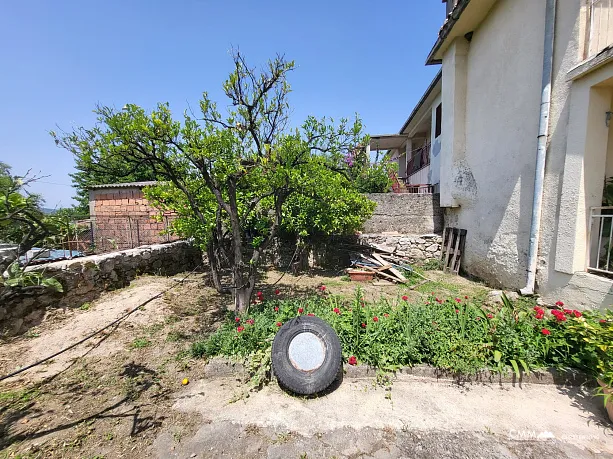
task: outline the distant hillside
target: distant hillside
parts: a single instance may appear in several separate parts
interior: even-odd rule
[[[56,213],[57,211],[57,209],[53,208],[47,208],[43,207],[42,209],[41,207],[42,212],[47,215],[51,215]]]

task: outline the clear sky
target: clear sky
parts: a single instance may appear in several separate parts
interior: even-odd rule
[[[439,0],[374,1],[370,0],[251,1],[176,0],[4,0],[0,5],[0,160],[11,165],[15,174],[28,170],[50,176],[32,188],[44,196],[47,207],[72,205],[69,174],[74,168],[70,152],[56,148],[48,132],[58,126],[66,130],[74,126],[91,126],[94,121],[92,110],[97,103],[121,107],[128,102],[151,108],[158,102],[167,101],[179,116],[189,103],[194,107],[205,89],[222,105],[221,84],[231,70],[230,47],[239,47],[250,63],[259,65],[279,52],[296,61],[297,68],[291,76],[293,113],[292,122],[298,125],[307,115],[341,117],[360,113],[370,134],[397,132],[437,71],[437,67],[423,65],[444,19],[444,4]]]

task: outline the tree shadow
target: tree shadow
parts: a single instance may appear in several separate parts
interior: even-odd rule
[[[28,440],[33,440],[51,434],[68,430],[86,422],[104,419],[115,419],[132,418],[130,436],[136,436],[148,430],[159,427],[167,417],[165,415],[157,416],[157,409],[154,415],[143,415],[142,408],[147,407],[156,407],[155,400],[168,395],[170,390],[164,390],[159,383],[159,378],[156,371],[141,365],[132,362],[123,366],[122,372],[118,375],[124,377],[128,382],[126,392],[118,401],[101,409],[93,414],[50,428],[33,432],[27,432],[11,435],[11,431],[17,423],[26,418],[33,419],[42,415],[45,411],[35,406],[37,402],[33,401],[25,405],[10,405],[0,408],[0,448],[5,448],[13,444]],[[133,406],[135,401],[143,394],[153,388],[157,388],[158,392],[149,396],[154,403],[141,403]],[[127,411],[119,413],[114,412],[125,405],[128,407]],[[75,394],[75,391],[67,391],[66,394]]]
[[[581,409],[588,424],[597,426],[609,437],[613,437],[613,424],[609,419],[603,402],[603,398],[596,395],[593,387],[587,387],[588,386],[558,386],[558,391],[571,399],[571,406]]]

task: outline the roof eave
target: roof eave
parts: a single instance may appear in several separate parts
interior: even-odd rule
[[[442,57],[438,53],[448,37],[453,27],[456,23],[467,6],[470,2],[470,0],[459,0],[447,18],[440,30],[438,38],[428,56],[426,60],[426,65],[442,64]]]

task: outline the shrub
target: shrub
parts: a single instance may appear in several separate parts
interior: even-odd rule
[[[549,311],[523,302],[513,304],[504,297],[504,304],[495,307],[478,304],[467,297],[443,299],[430,296],[420,303],[412,304],[402,298],[392,301],[383,299],[373,303],[365,302],[359,289],[352,300],[327,295],[321,291],[309,299],[258,301],[245,316],[230,315],[221,327],[206,340],[193,343],[192,355],[211,357],[217,355],[246,358],[268,349],[279,326],[297,315],[316,315],[330,324],[338,334],[342,346],[344,360],[354,355],[359,362],[369,364],[384,370],[393,370],[403,366],[426,363],[448,371],[470,374],[486,368],[498,370],[511,367],[518,373],[521,367],[526,371],[541,367],[575,367],[590,371],[594,368],[594,346],[587,345],[575,328],[584,323],[601,326],[599,312],[581,313],[561,307]]]

